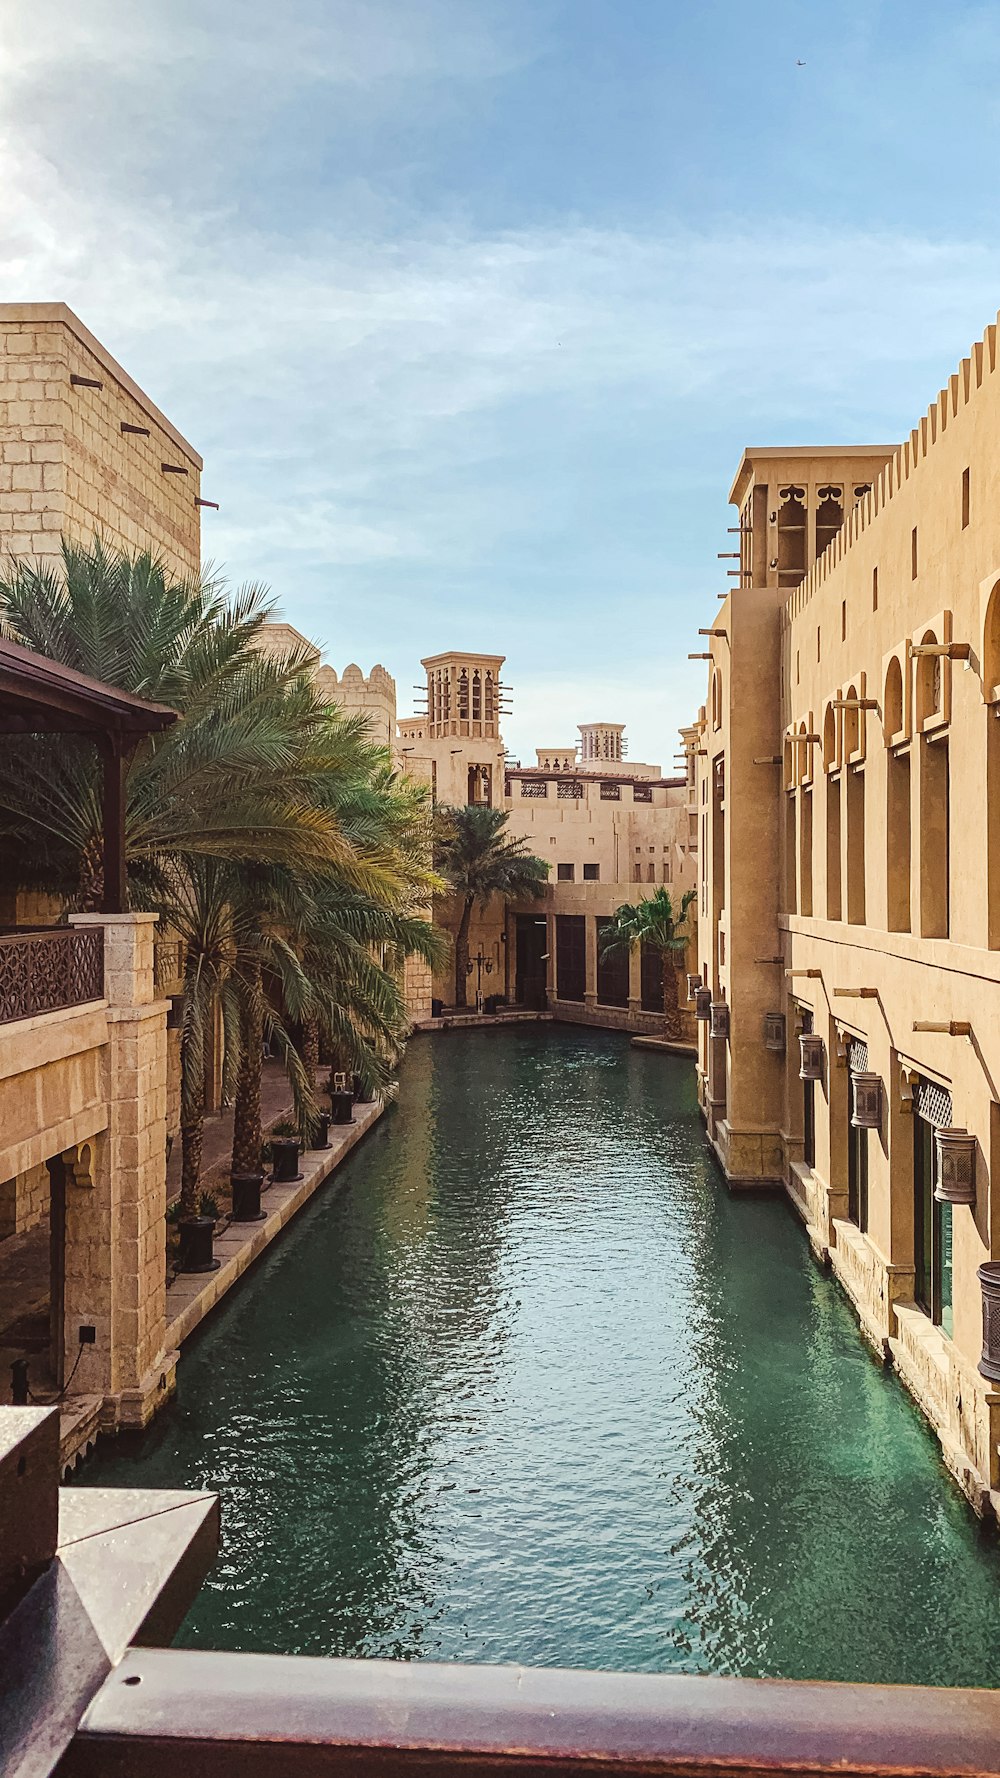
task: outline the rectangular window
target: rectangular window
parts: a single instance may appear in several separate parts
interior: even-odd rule
[[[815,1082],[811,1080],[802,1082],[803,1090],[802,1115],[803,1119],[803,1159],[806,1165],[815,1168]],[[805,1035],[813,1031],[813,1016],[811,1010],[803,1009],[801,1016],[801,1030]]]
[[[619,783],[603,781],[600,787],[600,800],[619,801],[621,796],[621,787]]]
[[[970,470],[967,466],[963,472],[962,481],[962,529],[967,528],[970,521]]]
[[[585,863],[583,866],[583,881],[598,881],[600,872],[599,864],[595,863]]]
[[[575,878],[575,867],[573,863],[557,863],[557,881],[572,882]]]
[[[851,1123],[848,1130],[848,1218],[862,1233],[868,1230],[868,1128],[857,1128]]]
[[[651,785],[645,784],[635,784],[633,787],[633,799],[634,803],[651,803],[653,799]]]
[[[846,601],[842,601],[841,616],[841,625],[842,641],[846,640],[847,624],[847,606]]]
[[[949,1338],[953,1333],[952,1205],[938,1202],[934,1196],[936,1180],[936,1145],[934,1141],[934,1125],[920,1116],[914,1118],[914,1234],[915,1296],[919,1305]]]
[[[642,1010],[654,1013],[662,1013],[664,1009],[663,970],[663,953],[644,943],[641,947],[641,1000]]]
[[[872,607],[873,611],[877,611],[878,607],[878,569],[877,566],[872,569]]]
[[[913,527],[911,534],[911,578],[916,579],[918,572],[918,537],[917,528]]]

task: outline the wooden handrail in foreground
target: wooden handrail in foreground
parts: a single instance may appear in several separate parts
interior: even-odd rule
[[[648,1775],[866,1774],[889,1778],[1000,1774],[1000,1692],[616,1673],[132,1649],[96,1695],[60,1768],[60,1778],[291,1778],[350,1774],[352,1778],[404,1778],[416,1773],[477,1778],[576,1771],[594,1778]]]

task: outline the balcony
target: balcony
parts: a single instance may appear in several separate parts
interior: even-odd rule
[[[83,929],[43,928],[0,935],[0,1026],[104,998],[104,931],[98,926]]]

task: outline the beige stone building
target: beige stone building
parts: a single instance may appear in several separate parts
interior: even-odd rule
[[[900,447],[747,450],[730,493],[739,516],[739,581],[710,622],[707,700],[691,738],[699,832],[700,1091],[711,1139],[732,1185],[780,1182],[850,1297],[869,1341],[894,1363],[937,1431],[948,1463],[976,1504],[1000,1503],[998,1319],[987,1313],[985,1375],[980,1368],[984,1300],[978,1267],[1000,1259],[1000,513],[1000,377],[992,325]]]
[[[124,880],[124,847],[113,870],[106,817],[105,881],[110,911],[56,925],[60,909],[36,897],[3,908],[0,932],[0,1288],[8,1245],[45,1220],[49,1226],[49,1339],[41,1370],[64,1391],[73,1449],[85,1444],[91,1428],[143,1424],[173,1389],[176,1355],[166,1342],[166,1158],[169,1118],[177,1116],[177,1073],[168,1069],[170,989],[176,987],[176,947],[156,943],[154,915],[124,913],[109,885]],[[158,550],[179,572],[195,574],[200,566],[200,457],[71,311],[61,304],[0,305],[0,551],[36,560],[57,557],[61,534],[88,544],[98,530],[114,545]],[[175,718],[6,643],[0,645],[0,727],[11,733],[64,727],[116,757],[126,735]],[[0,1385],[9,1400],[9,1370]]]
[[[425,658],[425,710],[398,723],[400,757],[409,771],[432,783],[436,803],[446,805],[483,804],[508,811],[510,833],[551,866],[550,882],[542,902],[475,910],[470,934],[471,974],[468,1003],[497,996],[511,1004],[552,1010],[569,1020],[640,1030],[657,1030],[663,1010],[660,962],[654,955],[598,959],[599,928],[622,902],[640,899],[639,885],[669,885],[676,900],[694,883],[695,830],[690,819],[688,778],[664,778],[658,766],[626,762],[622,723],[581,723],[578,742],[537,749],[535,766],[523,767],[507,758],[501,727],[510,692],[501,677],[505,656],[451,652]],[[454,1001],[454,976],[447,965],[433,981],[433,998],[444,1006]],[[445,903],[436,916],[454,932],[458,914]]]
[[[97,531],[117,547],[156,549],[179,572],[194,575],[200,570],[201,457],[65,304],[0,304],[0,550],[40,560],[59,555],[61,534],[89,542]]]

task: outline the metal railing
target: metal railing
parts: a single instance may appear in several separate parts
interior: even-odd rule
[[[59,1771],[59,1778],[175,1778],[179,1772],[206,1778],[341,1778],[522,1778],[576,1772],[583,1778],[815,1778],[864,1774],[881,1778],[932,1778],[1000,1772],[1000,1696],[997,1692],[555,1670],[371,1660],[338,1660],[132,1648],[94,1698]]]
[[[99,926],[78,929],[56,928],[0,936],[0,1025],[104,998],[104,930]]]

